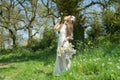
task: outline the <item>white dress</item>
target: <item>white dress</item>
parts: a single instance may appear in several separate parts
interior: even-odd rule
[[[54,75],[58,75],[62,72],[66,70],[67,70],[67,65],[66,58],[70,58],[72,56],[65,54],[67,55],[62,55],[60,56],[56,55],[56,61],[54,70],[53,74],[54,72]],[[60,30],[60,33],[57,35],[59,35],[58,42],[58,46],[57,50],[58,52],[58,48],[62,46],[68,46],[69,42],[68,41],[64,42],[64,45],[63,42],[66,37],[66,25],[64,24]],[[57,54],[58,54],[58,53],[57,52]]]

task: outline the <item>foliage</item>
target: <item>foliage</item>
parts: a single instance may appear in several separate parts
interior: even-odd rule
[[[63,13],[63,15],[72,15],[76,13],[77,13],[79,12],[75,9],[78,8],[78,3],[81,1],[76,0],[72,1],[74,0],[68,0],[67,2],[64,0],[51,0],[56,3],[59,11],[59,15],[61,13]],[[68,6],[68,4],[69,4],[69,5]]]
[[[120,78],[120,71],[119,73],[120,67],[120,55],[119,57],[120,49],[119,51],[120,45],[118,44],[112,44],[112,47],[109,46],[109,50],[113,49],[112,50],[110,55],[108,51],[107,53],[104,48],[105,47],[101,47],[89,49],[84,51],[78,50],[77,49],[77,53],[73,56],[72,61],[72,65],[70,69],[71,70],[66,71],[59,76],[58,77],[53,75],[53,71],[56,57],[55,52],[56,54],[56,49],[52,50],[49,48],[42,50],[38,50],[35,52],[34,53],[24,48],[20,48],[17,50],[16,48],[16,52],[14,49],[14,52],[10,52],[10,54],[4,54],[0,56],[0,75],[0,79],[5,80],[7,79],[12,80],[22,80],[26,79],[28,80],[30,79],[37,80],[41,79],[46,80],[62,80],[60,79],[67,80],[119,80]],[[6,65],[8,67],[3,67]],[[114,48],[114,49],[112,48],[113,46]]]
[[[90,34],[91,39],[95,41],[100,35],[101,37],[101,35],[103,32],[102,25],[100,23],[100,19],[99,21],[98,17],[95,17],[94,21],[93,21],[92,25],[91,36]]]
[[[119,11],[120,13],[119,6],[116,10],[116,12],[115,12],[111,10],[106,10],[103,15],[104,24],[106,27],[106,32],[112,35],[113,34],[117,32],[120,32],[120,24],[119,26],[120,22],[120,16]]]
[[[99,7],[102,9],[103,15],[102,17],[105,25],[107,28],[107,32],[111,32],[115,31],[119,29],[119,20],[120,22],[119,15],[119,7],[117,8],[113,2],[113,0],[109,0],[105,1],[104,0],[100,1],[91,1],[86,3],[86,1],[84,0],[67,0],[69,1],[61,0],[38,0],[34,1],[30,0],[4,0],[6,1],[1,0],[0,11],[0,28],[3,28],[4,30],[5,31],[1,34],[3,35],[7,32],[8,35],[3,37],[5,37],[3,43],[5,43],[5,41],[11,38],[12,39],[11,43],[16,46],[17,44],[17,40],[21,39],[17,36],[22,34],[19,33],[19,31],[21,32],[22,31],[28,35],[28,44],[31,43],[32,43],[32,38],[37,34],[41,32],[40,30],[41,26],[52,25],[55,23],[57,17],[62,16],[62,17],[66,15],[73,15],[76,17],[76,21],[74,25],[74,32],[73,32],[75,41],[76,40],[83,40],[84,38],[84,33],[83,24],[86,24],[89,17],[85,15],[87,15],[92,13],[93,9],[91,12],[87,13],[86,12],[87,9],[94,5],[98,4],[98,5],[103,7],[104,8]],[[97,21],[93,26],[95,29],[93,32],[95,33],[95,30],[98,34],[99,32],[98,28],[101,26],[97,25],[96,26]],[[110,7],[115,8],[115,14],[112,9],[111,13],[103,12],[109,10],[108,6],[112,6]],[[112,20],[111,21],[110,26],[112,27],[109,27],[109,22],[106,21],[108,21]],[[98,36],[97,34],[95,35],[96,34],[93,35]],[[93,17],[91,15],[89,16]],[[53,24],[50,23],[53,22]],[[23,36],[24,35],[20,36],[23,37]],[[114,25],[115,27],[112,26]],[[111,4],[113,3],[113,5]],[[113,17],[111,18],[109,17]]]
[[[36,38],[35,40],[35,38],[31,40],[33,41],[27,46],[30,48],[34,51],[36,51],[40,49],[44,49],[48,48],[55,49],[57,44],[57,42],[55,32],[53,29],[49,29],[46,27],[44,31],[43,36],[44,36],[43,39]]]
[[[23,47],[19,46],[13,48],[7,49],[0,49],[0,80],[26,80],[24,79],[31,80],[40,80],[38,79],[47,80],[62,80],[60,79],[67,80],[120,80],[120,71],[119,73],[120,67],[120,44],[120,9],[119,4],[117,7],[113,2],[113,5],[111,3],[107,5],[107,1],[105,2],[93,2],[93,1],[87,5],[83,5],[83,0],[67,0],[69,1],[61,0],[45,0],[47,1],[40,0],[42,3],[37,2],[38,0],[34,1],[30,0],[13,0],[5,1],[1,0],[0,11],[0,43],[3,47],[2,41],[4,43],[5,39],[8,38],[12,38],[15,45],[16,43],[17,45],[16,39],[17,41],[17,31],[22,30],[28,30],[29,42],[24,45],[28,45]],[[70,15],[74,15],[76,17],[76,21],[74,25],[74,38],[75,40],[73,42],[77,51],[77,53],[73,56],[72,61],[72,66],[70,70],[65,72],[58,77],[52,75],[54,65],[56,57],[57,41],[55,34],[55,31],[49,27],[45,27],[45,29],[43,35],[43,39],[39,39],[34,37],[40,31],[40,27],[44,25],[47,25],[47,19],[50,26],[51,24],[49,22],[51,18],[54,20],[54,18],[60,16]],[[88,18],[84,16],[84,15],[88,14],[83,12],[89,7],[96,4],[98,4],[103,6],[102,16],[91,16],[95,18],[94,19],[91,23],[93,27],[92,32],[94,39],[83,39],[84,30],[83,29],[83,24],[86,23]],[[105,27],[106,33],[105,35],[101,35],[102,29],[100,28]],[[99,19],[99,18],[103,20],[103,24],[100,24]],[[12,33],[9,35],[5,36],[3,36],[7,34],[4,32]],[[35,34],[32,34],[33,30],[35,31]],[[40,23],[43,22],[43,24]],[[51,2],[53,1],[54,3]],[[112,8],[113,10],[110,9]],[[95,14],[97,13],[96,11]]]

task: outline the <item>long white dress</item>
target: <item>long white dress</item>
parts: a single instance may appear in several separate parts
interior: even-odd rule
[[[65,54],[67,55],[62,55],[60,56],[56,55],[56,61],[54,70],[53,74],[54,72],[54,75],[60,75],[60,73],[66,70],[67,70],[67,63],[66,58],[70,58],[72,56]],[[62,46],[68,46],[69,42],[67,41],[63,43],[63,42],[66,37],[66,26],[64,23],[61,29],[60,28],[60,33],[58,34],[59,36],[58,41],[58,45],[57,52],[58,50],[58,48]],[[58,52],[56,53],[58,54]]]

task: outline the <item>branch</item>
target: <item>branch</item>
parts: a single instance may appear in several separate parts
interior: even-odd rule
[[[38,30],[32,35],[32,37],[36,35],[38,33],[39,33],[41,27],[38,28],[40,29],[36,29]],[[48,22],[46,21],[40,25],[39,26],[42,26],[46,23]]]
[[[99,2],[94,2],[92,1],[91,3],[87,5],[82,8],[78,8],[77,11],[81,11],[93,5],[98,4],[102,5],[104,8],[105,6],[103,3]]]
[[[47,15],[43,16],[46,17],[50,15],[51,15],[57,18],[57,17],[51,10],[51,8],[49,8],[49,0],[47,2],[47,4],[45,4],[43,0],[41,0],[42,4],[47,8]]]
[[[27,14],[28,14],[27,10],[23,4],[25,1],[25,0],[22,2],[19,0],[17,0],[20,5],[22,6],[25,11],[26,18],[29,20],[29,18]]]
[[[6,26],[0,25],[2,27],[8,30],[9,30],[9,32],[13,35],[14,34],[12,30]]]
[[[100,13],[92,12],[86,12],[88,13],[84,13],[84,16],[86,14],[90,14],[101,15]]]

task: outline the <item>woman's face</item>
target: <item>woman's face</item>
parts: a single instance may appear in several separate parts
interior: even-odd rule
[[[65,16],[64,18],[64,22],[65,24],[69,24],[71,21],[71,17],[69,16]]]

